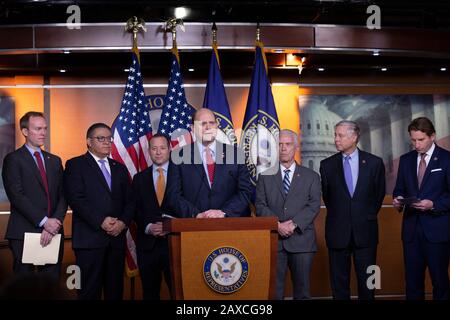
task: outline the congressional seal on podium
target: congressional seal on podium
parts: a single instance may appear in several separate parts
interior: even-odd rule
[[[244,254],[239,250],[232,247],[226,246],[224,247],[220,247],[212,251],[206,258],[203,267],[203,274],[206,284],[213,290],[222,294],[228,294],[233,293],[241,289],[247,280],[249,275],[249,265],[248,260]]]

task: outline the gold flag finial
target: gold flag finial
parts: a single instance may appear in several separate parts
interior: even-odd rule
[[[145,22],[142,18],[138,18],[135,16],[127,20],[125,27],[125,31],[132,33],[133,33],[133,46],[137,48],[137,33],[140,32],[146,32],[147,30],[145,27]]]
[[[177,26],[180,26],[180,29],[184,32],[185,30],[183,20],[179,18],[172,18],[168,20],[167,20],[165,24],[165,31],[170,30],[172,34],[172,38],[174,43],[176,42],[176,30]]]

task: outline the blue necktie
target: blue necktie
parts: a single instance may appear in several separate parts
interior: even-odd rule
[[[349,160],[351,160],[351,158],[350,156],[346,156],[344,159],[344,174],[347,187],[352,198],[353,196],[354,191],[353,188],[353,181],[352,172]]]
[[[283,183],[283,190],[285,195],[287,195],[289,191],[290,187],[290,183],[289,176],[290,171],[291,170],[288,169],[284,170],[285,176],[284,174]]]
[[[100,162],[101,166],[101,170],[107,183],[110,190],[111,190],[111,176],[107,169],[105,164],[106,162],[106,160],[97,160]]]

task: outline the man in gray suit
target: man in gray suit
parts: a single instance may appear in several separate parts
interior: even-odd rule
[[[309,285],[310,272],[314,254],[317,250],[314,221],[320,209],[320,179],[318,174],[311,170],[297,164],[294,159],[295,152],[299,150],[299,142],[297,134],[290,130],[281,130],[279,137],[279,152],[280,170],[274,175],[259,175],[256,191],[256,216],[278,216],[278,231],[279,235],[277,265],[277,299],[283,299],[286,270],[289,266],[293,283],[294,299],[310,299]]]

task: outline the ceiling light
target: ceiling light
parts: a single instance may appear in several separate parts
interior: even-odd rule
[[[321,72],[325,70],[325,68],[321,67],[320,66],[317,70]]]
[[[185,18],[188,14],[188,10],[184,7],[178,7],[176,8],[175,9],[174,14],[177,19],[181,19]]]
[[[441,66],[440,71],[445,71],[448,69],[446,67],[442,67]]]
[[[387,71],[387,68],[386,67],[382,67],[381,70],[381,71],[385,72],[383,71]]]
[[[193,72],[196,70],[193,68],[189,68],[188,70],[189,72]]]
[[[59,72],[61,73],[65,73],[66,71],[66,69],[60,69]]]

